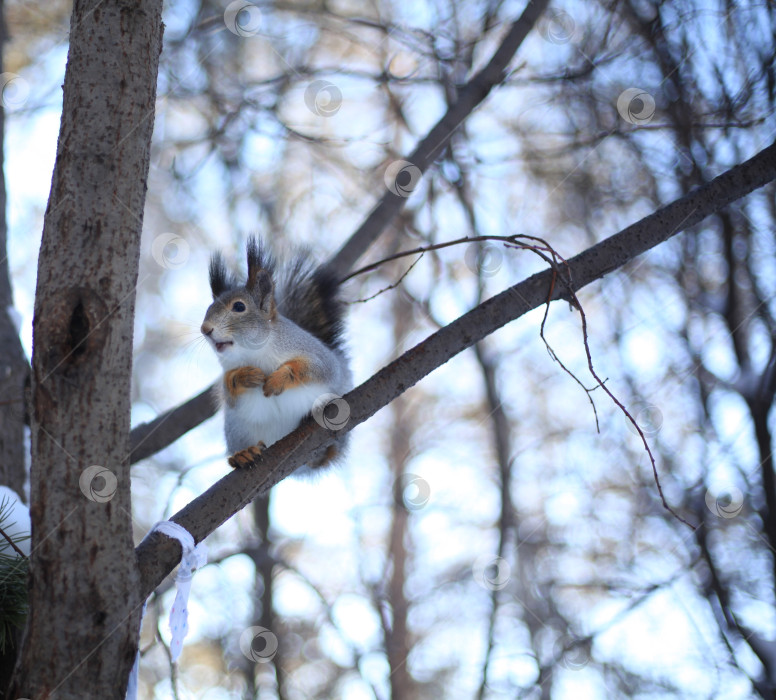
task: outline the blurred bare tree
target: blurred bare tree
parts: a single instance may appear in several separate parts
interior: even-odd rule
[[[588,299],[604,312],[622,372],[617,381],[638,411],[665,468],[666,485],[698,528],[692,538],[657,506],[650,477],[639,475],[629,488],[628,546],[638,548],[619,562],[634,570],[633,556],[648,550],[664,554],[663,577],[647,581],[655,593],[682,580],[700,620],[696,643],[706,646],[705,660],[718,678],[742,676],[761,697],[771,697],[776,689],[776,649],[772,627],[776,557],[776,492],[772,459],[773,425],[770,416],[776,389],[776,326],[774,322],[774,186],[769,186],[688,230],[657,254],[631,264],[602,285],[604,293]],[[597,240],[602,221],[662,203],[707,182],[750,149],[771,141],[774,131],[776,9],[772,4],[635,2],[628,0],[564,12],[564,23],[572,29],[569,60],[547,65],[542,79],[551,94],[561,126],[548,145],[544,124],[522,124],[521,140],[529,145],[531,171],[555,189],[556,225]],[[640,693],[645,685],[621,660],[606,665],[611,684],[623,697]],[[622,499],[623,484],[611,483],[605,491]],[[613,569],[600,584],[627,572]]]

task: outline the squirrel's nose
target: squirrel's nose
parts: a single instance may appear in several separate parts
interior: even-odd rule
[[[214,329],[212,325],[212,324],[206,322],[202,324],[201,328],[201,332],[206,336],[210,336],[212,333]]]

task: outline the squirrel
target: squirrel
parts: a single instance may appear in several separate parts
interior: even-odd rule
[[[206,313],[200,330],[216,353],[224,372],[220,395],[225,411],[225,433],[230,467],[241,468],[252,466],[265,448],[294,430],[303,418],[312,413],[318,422],[335,430],[346,423],[349,411],[341,396],[352,388],[352,376],[343,346],[344,306],[339,296],[337,278],[323,266],[315,267],[306,253],[299,253],[280,270],[275,259],[255,237],[249,237],[247,243],[247,280],[241,284],[227,269],[220,252],[212,255],[209,268],[209,277],[213,300]],[[346,433],[314,454],[308,466],[315,468],[327,465],[341,455],[347,439]],[[334,404],[338,416],[325,418],[324,409]]]

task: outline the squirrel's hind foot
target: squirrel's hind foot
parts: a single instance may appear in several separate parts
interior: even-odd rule
[[[232,468],[247,468],[255,466],[257,460],[266,446],[262,441],[256,445],[239,451],[227,459],[229,464]]]

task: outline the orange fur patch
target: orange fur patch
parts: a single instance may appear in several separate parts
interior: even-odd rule
[[[259,369],[254,367],[245,366],[227,371],[224,376],[224,383],[229,398],[233,401],[242,393],[247,389],[261,387],[264,383],[266,378],[263,372]]]
[[[309,365],[308,361],[302,358],[295,358],[288,361],[267,377],[264,383],[264,392],[265,396],[277,396],[287,389],[296,387],[306,383],[309,377]]]

